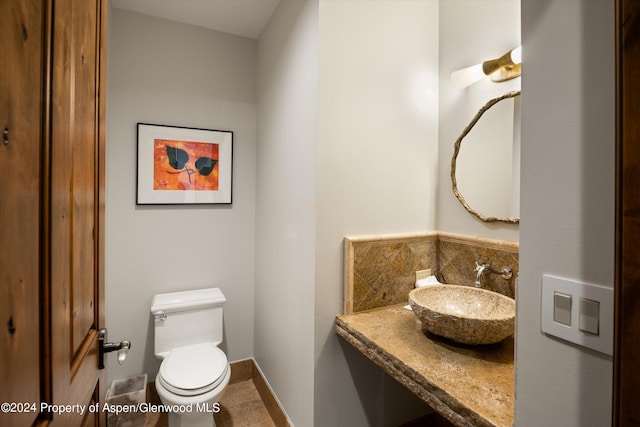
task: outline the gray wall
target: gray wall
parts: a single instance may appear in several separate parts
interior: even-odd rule
[[[317,76],[318,72],[317,39],[318,12],[317,1],[283,1],[258,41],[258,127],[256,221],[255,358],[294,424],[300,426],[313,426],[313,344],[316,219]]]
[[[256,150],[256,91],[255,87],[256,41],[112,8],[109,19],[107,121],[106,301],[109,336],[112,340],[131,339],[132,348],[124,365],[117,365],[115,356],[109,357],[108,374],[110,380],[146,372],[154,379],[159,363],[153,353],[153,325],[149,311],[152,296],[157,293],[216,286],[221,288],[228,300],[225,309],[225,334],[222,346],[231,361],[253,356],[255,176]],[[136,122],[227,130],[234,130],[233,173],[233,204],[229,206],[135,206],[136,162]]]
[[[522,1],[522,33],[525,70],[522,85],[522,220],[520,228],[520,278],[517,294],[516,421],[518,426],[605,426],[611,423],[612,385],[612,358],[545,336],[540,331],[540,296],[542,275],[547,273],[605,286],[614,286],[614,192],[615,154],[614,17],[614,3],[607,0]]]
[[[424,404],[335,334],[335,315],[342,312],[343,290],[343,239],[345,235],[361,235],[423,231],[435,229],[438,149],[438,2],[394,0],[380,1],[328,1],[320,1],[319,42],[320,67],[319,75],[317,181],[317,228],[315,292],[315,325],[314,426],[385,426],[398,425],[428,411]]]

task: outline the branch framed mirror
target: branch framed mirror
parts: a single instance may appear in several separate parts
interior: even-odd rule
[[[519,225],[520,118],[520,91],[512,91],[490,100],[482,107],[465,128],[455,143],[451,164],[451,177],[453,193],[468,212],[485,222],[500,222]],[[463,140],[465,149],[461,151]]]

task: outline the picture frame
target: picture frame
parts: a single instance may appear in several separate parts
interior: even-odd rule
[[[137,123],[137,180],[136,205],[209,204],[232,204],[233,131],[227,131],[153,124]]]

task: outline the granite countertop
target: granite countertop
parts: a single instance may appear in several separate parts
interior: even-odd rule
[[[509,427],[513,425],[514,409],[514,345],[513,336],[497,344],[480,346],[462,345],[423,331],[420,322],[411,311],[406,310],[400,304],[347,315],[338,315],[336,321],[336,330],[339,335],[410,390],[441,415],[457,426],[492,426]]]

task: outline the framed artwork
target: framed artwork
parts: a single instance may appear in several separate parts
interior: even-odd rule
[[[137,123],[137,204],[230,204],[232,200],[232,162],[233,132],[141,123]]]

